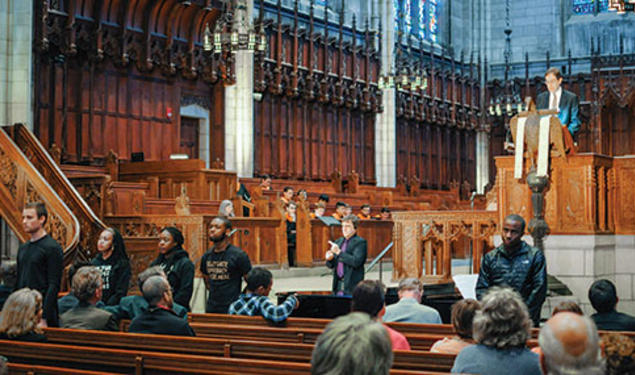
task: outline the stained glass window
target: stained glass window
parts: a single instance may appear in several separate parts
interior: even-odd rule
[[[437,41],[439,11],[441,0],[393,0],[393,4],[395,11],[395,32],[403,32],[405,41],[405,35],[411,35],[417,38],[426,39],[433,42]]]
[[[581,15],[586,14],[595,14],[595,9],[596,1],[598,1],[598,7],[599,5],[598,12],[608,12],[608,0],[573,0],[573,13]]]

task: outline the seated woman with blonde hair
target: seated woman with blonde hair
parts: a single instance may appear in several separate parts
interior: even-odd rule
[[[0,339],[4,339],[37,342],[44,342],[48,340],[42,333],[41,329],[38,325],[42,317],[42,296],[38,291],[27,288],[23,288],[11,294],[6,301],[0,314]]]

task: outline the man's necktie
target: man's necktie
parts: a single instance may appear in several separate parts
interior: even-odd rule
[[[557,109],[557,98],[556,94],[552,94],[552,97],[550,107],[549,109]]]
[[[344,264],[340,261],[338,261],[337,268],[337,275],[340,279],[343,278],[344,274]],[[349,240],[347,238],[343,243],[340,249],[342,254],[343,253],[346,252]]]

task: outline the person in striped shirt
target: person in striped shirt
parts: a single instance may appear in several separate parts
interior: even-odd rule
[[[230,315],[262,316],[266,319],[277,323],[285,320],[299,305],[299,301],[295,295],[290,295],[281,305],[277,306],[271,302],[268,296],[271,290],[273,283],[272,274],[269,270],[255,266],[246,276],[247,285],[245,291],[239,298],[230,305],[229,310]]]

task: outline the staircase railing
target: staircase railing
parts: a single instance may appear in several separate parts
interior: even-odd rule
[[[2,162],[11,165],[20,165],[22,180],[18,179],[14,180],[16,189],[22,184],[33,186],[36,184],[48,186],[48,190],[43,188],[38,192],[37,196],[26,196],[21,199],[14,199],[13,215],[20,216],[23,205],[30,200],[42,199],[59,218],[59,221],[49,219],[50,231],[54,237],[58,236],[65,241],[60,241],[65,251],[65,265],[75,259],[87,260],[91,258],[96,252],[96,239],[105,226],[84,200],[36,137],[23,124],[5,127],[2,133],[3,145],[3,150],[11,150],[8,160]],[[10,224],[16,233],[22,232],[21,225],[14,225],[22,221],[11,220],[15,224]],[[66,227],[67,232],[66,236],[56,233]],[[7,174],[4,165],[0,173]],[[72,233],[72,241],[67,237]]]

